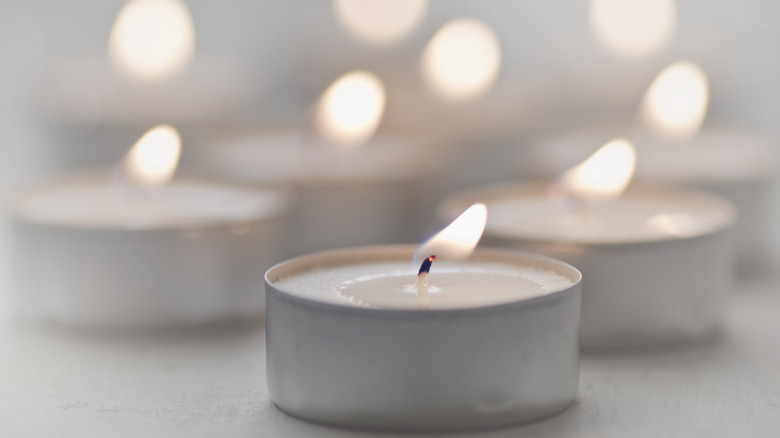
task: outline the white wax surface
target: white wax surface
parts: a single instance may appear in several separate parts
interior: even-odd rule
[[[555,292],[573,286],[571,280],[552,271],[533,267],[494,262],[450,262],[441,260],[434,263],[429,276],[429,309],[449,309],[487,306],[511,302]],[[311,270],[281,278],[273,283],[276,288],[290,294],[313,300],[348,306],[396,309],[418,309],[417,292],[414,286],[418,271],[407,262],[381,262],[348,265]]]
[[[418,140],[380,135],[370,140],[366,144],[350,147],[341,147],[325,143],[315,137],[291,129],[274,132],[261,132],[237,138],[206,139],[204,148],[195,152],[204,164],[214,166],[231,175],[248,181],[269,182],[307,181],[311,182],[349,180],[401,180],[418,177],[434,168],[431,146]]]
[[[129,197],[116,187],[109,177],[67,181],[52,184],[34,191],[20,198],[16,204],[16,212],[19,217],[28,221],[74,227],[95,228],[166,228],[206,226],[223,223],[240,224],[279,214],[284,205],[284,199],[280,193],[270,190],[242,188],[203,180],[174,180],[168,185],[157,188],[145,195],[141,193]]]

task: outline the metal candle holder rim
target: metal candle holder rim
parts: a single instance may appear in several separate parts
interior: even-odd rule
[[[478,248],[469,260],[481,260],[497,262],[504,260],[511,263],[516,262],[518,257],[525,259],[539,267],[556,267],[555,272],[572,280],[572,285],[563,289],[546,294],[504,303],[467,308],[418,310],[414,309],[384,309],[343,305],[298,296],[287,292],[275,286],[274,282],[283,274],[292,274],[298,272],[305,272],[305,269],[280,272],[290,268],[290,264],[296,264],[304,268],[312,266],[314,261],[335,258],[324,265],[319,263],[318,267],[341,266],[355,261],[355,255],[368,256],[365,262],[396,260],[405,260],[402,256],[410,259],[418,245],[408,244],[385,245],[363,246],[321,251],[289,259],[273,266],[265,273],[265,279],[269,292],[282,299],[296,305],[333,313],[370,315],[371,317],[395,319],[401,318],[414,319],[461,317],[465,314],[479,314],[525,307],[532,307],[544,302],[557,299],[560,295],[570,293],[583,280],[580,271],[571,265],[556,259],[523,251],[492,248]]]
[[[78,184],[110,176],[111,168],[106,167],[92,169],[86,171],[59,175],[27,188],[14,195],[9,204],[11,215],[14,220],[26,221],[37,226],[58,229],[65,229],[80,230],[86,232],[120,232],[125,233],[148,232],[167,232],[181,228],[181,226],[168,225],[149,228],[127,228],[100,226],[85,226],[77,224],[67,224],[59,222],[32,220],[27,220],[24,215],[19,212],[19,206],[25,198],[60,184]],[[177,173],[176,180],[183,181],[210,181],[223,187],[235,188],[250,191],[260,191],[277,194],[279,199],[277,205],[268,211],[245,220],[211,219],[192,224],[192,228],[203,230],[228,226],[249,225],[272,220],[282,215],[291,208],[295,200],[291,191],[276,187],[257,186],[249,183],[245,183],[188,172]]]

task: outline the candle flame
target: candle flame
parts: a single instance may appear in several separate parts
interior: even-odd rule
[[[352,146],[365,142],[374,134],[383,116],[385,105],[385,89],[378,77],[371,73],[364,71],[355,71],[344,75],[338,79],[323,93],[318,106],[316,124],[321,135],[337,145]]]
[[[471,206],[455,219],[452,223],[429,239],[418,248],[413,259],[413,263],[416,267],[432,254],[440,258],[454,260],[460,260],[468,258],[474,250],[483,234],[487,220],[487,209],[485,204],[478,203]]]
[[[633,175],[636,163],[636,154],[633,146],[627,139],[615,139],[604,145],[587,159],[564,174],[561,180],[568,191],[584,197],[601,198],[612,198],[621,195],[625,190],[630,182]]]
[[[122,7],[114,23],[109,40],[109,53],[111,58],[121,71],[136,79],[152,81],[165,79],[185,69],[190,63],[194,50],[194,26],[189,12],[185,4],[180,0],[131,0]]]
[[[128,152],[123,161],[128,180],[134,185],[149,188],[164,185],[171,179],[177,168],[181,149],[181,140],[178,131],[170,125],[158,125],[150,130],[141,137]]]
[[[423,74],[429,85],[442,96],[456,100],[472,99],[486,92],[494,83],[499,73],[501,61],[501,49],[499,39],[490,27],[481,21],[469,18],[461,18],[449,22],[436,33],[425,48],[422,60]]]
[[[647,91],[643,101],[641,110],[643,120],[653,129],[659,133],[682,139],[689,138],[695,135],[700,129],[706,114],[709,96],[708,81],[706,75],[698,65],[687,61],[680,61],[665,68],[656,78]]]
[[[592,0],[589,9],[589,21],[591,29],[598,40],[607,48],[620,55],[627,57],[639,57],[646,56],[657,51],[669,42],[675,30],[677,19],[677,13],[674,0]]]
[[[428,5],[428,0],[333,0],[336,13],[341,22],[351,33],[368,42],[378,44],[388,44],[399,40],[409,33],[420,21],[426,12]]]

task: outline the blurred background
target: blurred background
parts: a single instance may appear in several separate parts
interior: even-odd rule
[[[341,237],[315,245],[294,245],[279,256],[350,244],[419,241],[437,227],[433,207],[445,194],[478,184],[529,177],[551,177],[562,168],[541,168],[536,156],[522,154],[531,146],[563,134],[603,127],[617,135],[634,125],[644,94],[662,70],[680,60],[699,65],[709,85],[704,128],[726,126],[767,136],[772,149],[779,134],[776,104],[780,99],[780,56],[775,43],[780,35],[780,8],[773,1],[573,0],[488,2],[408,0],[388,3],[351,0],[317,1],[103,1],[77,0],[66,2],[9,0],[0,5],[0,140],[3,150],[1,192],[6,204],[22,189],[59,174],[117,165],[136,140],[156,124],[170,123],[183,135],[182,171],[195,170],[253,182],[297,184],[320,171],[324,182],[371,173],[403,174],[420,194],[416,211],[385,227],[401,224],[410,232],[378,234],[379,225],[364,231],[374,239]],[[322,127],[318,117],[330,85],[354,71],[368,72],[376,101],[345,98],[341,106],[349,125],[349,108],[370,116],[363,133],[351,139]],[[357,158],[338,175],[299,163],[285,154],[298,143],[313,144],[313,149],[345,146]],[[329,199],[317,190],[315,182],[300,216],[317,218],[349,196],[359,196],[339,185]],[[777,191],[773,182],[771,194],[759,200],[768,205],[765,221],[773,224]],[[2,245],[3,281],[9,281],[10,246]],[[370,156],[388,138],[386,149],[402,150],[396,163],[393,154]],[[736,144],[725,152],[727,160],[752,153]],[[401,193],[376,191],[369,195],[411,198],[406,188]],[[7,215],[3,215],[3,243],[11,240]],[[284,167],[301,167],[297,176],[284,175]],[[778,234],[773,226],[763,238],[776,242]],[[411,204],[389,204],[397,215]],[[373,205],[351,215],[356,218],[380,207]],[[428,177],[413,176],[412,166],[422,168]],[[236,146],[244,138],[249,147]]]
[[[184,21],[165,22],[161,27],[186,38],[169,43],[185,52],[166,73],[129,67],[113,54],[119,15],[127,3],[117,0],[3,0],[0,7],[0,194],[6,206],[19,190],[57,174],[98,166],[114,166],[142,134],[157,124],[170,123],[179,129],[183,138],[182,169],[209,170],[210,154],[239,133],[283,129],[309,133],[316,102],[334,81],[353,70],[371,71],[383,84],[385,105],[375,135],[400,136],[422,142],[420,160],[444,163],[427,193],[419,220],[423,225],[405,240],[421,239],[436,227],[432,205],[446,193],[477,184],[516,179],[529,173],[514,153],[536,140],[591,126],[631,123],[651,82],[664,68],[681,59],[698,63],[709,79],[709,104],[704,126],[730,125],[774,139],[780,136],[780,49],[780,3],[772,0],[610,0],[446,0],[406,0],[387,10],[354,0],[240,0],[167,2],[185,11]],[[476,86],[461,78],[436,77],[436,55],[429,54],[444,25],[461,18],[479,20],[466,22],[466,36],[442,50],[477,54],[455,63],[457,71],[475,70]],[[0,286],[5,304],[11,282],[10,221],[7,210],[0,218]],[[773,227],[767,237],[772,258],[780,247],[780,229]],[[780,190],[772,183],[770,224],[776,222]],[[151,46],[166,51],[165,40],[152,38]]]
[[[112,27],[125,2],[77,0],[65,3],[9,0],[0,5],[0,57],[0,118],[3,153],[2,187],[4,197],[46,175],[75,168],[116,163],[137,138],[156,123],[175,123],[185,138],[183,157],[186,163],[188,142],[197,143],[200,129],[230,129],[231,125],[304,123],[313,103],[336,78],[355,69],[372,71],[385,84],[386,110],[378,130],[489,146],[501,141],[522,144],[524,139],[633,115],[653,78],[666,66],[678,60],[692,60],[701,66],[710,80],[710,101],[706,124],[723,122],[777,135],[776,110],[780,57],[774,45],[780,31],[779,6],[768,0],[741,2],[730,0],[661,2],[659,11],[641,9],[646,2],[635,1],[634,12],[615,11],[611,27],[609,10],[599,23],[589,2],[568,0],[479,3],[474,1],[409,1],[409,11],[385,30],[360,15],[362,10],[349,11],[351,2],[303,1],[262,1],[186,2],[194,31],[194,52],[189,66],[149,85],[121,73],[108,56]],[[465,101],[439,99],[423,77],[421,58],[429,41],[446,22],[464,16],[479,19],[495,33],[500,45],[500,63],[495,82]],[[624,21],[633,14],[643,17],[648,29]],[[510,177],[511,169],[495,169],[497,177]],[[350,25],[350,12],[366,25]],[[477,176],[459,185],[483,182]],[[466,159],[478,161],[471,152]]]

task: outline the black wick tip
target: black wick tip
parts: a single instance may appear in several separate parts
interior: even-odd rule
[[[431,255],[425,259],[421,265],[418,275],[429,272],[433,261],[437,260],[438,257],[435,255]]]

